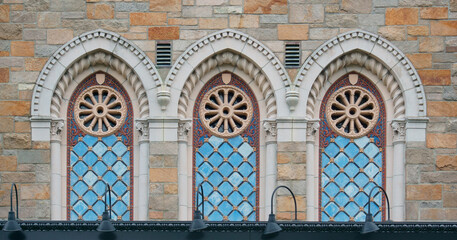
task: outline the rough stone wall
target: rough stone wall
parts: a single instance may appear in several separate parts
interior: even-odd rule
[[[63,44],[79,34],[99,28],[116,32],[132,41],[154,61],[156,40],[171,40],[173,45],[173,59],[177,58],[184,50],[198,39],[222,28],[233,28],[253,36],[270,48],[280,59],[284,60],[284,45],[286,41],[297,41],[302,43],[302,61],[321,44],[337,34],[358,28],[379,34],[389,40],[409,57],[421,76],[427,96],[427,109],[430,120],[427,130],[427,141],[423,143],[412,143],[407,146],[407,220],[457,220],[457,25],[457,0],[236,0],[116,0],[110,1],[86,0],[0,0],[0,217],[6,217],[9,206],[9,190],[11,182],[19,183],[20,195],[21,219],[49,219],[50,157],[49,142],[31,142],[29,117],[31,94],[39,73],[50,55]],[[152,219],[177,219],[176,143],[171,143],[174,150],[170,152],[151,146],[151,168],[150,211],[148,216]],[[304,181],[305,174],[304,155],[302,164],[296,162],[297,158],[288,155],[303,154],[301,146],[290,150],[282,144],[278,144],[278,180],[280,184],[293,184]],[[282,174],[291,162],[303,169],[303,173],[294,180]],[[280,196],[278,209],[282,218],[287,218],[289,210]],[[293,186],[303,202],[299,209],[304,209],[304,186]],[[288,69],[292,80],[298,69]],[[159,69],[164,78],[169,69]],[[168,147],[169,143],[164,143],[162,147]]]

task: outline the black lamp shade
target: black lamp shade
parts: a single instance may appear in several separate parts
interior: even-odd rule
[[[276,233],[282,231],[282,229],[276,222],[275,218],[275,214],[269,214],[269,218],[265,229],[264,231],[264,235],[266,235]]]
[[[11,232],[16,231],[21,231],[22,229],[18,223],[15,217],[15,212],[11,211],[10,211],[8,215],[8,220],[5,224],[3,228],[3,231]]]
[[[194,213],[194,218],[190,226],[189,231],[192,232],[199,230],[200,230],[204,229],[208,227],[203,220],[201,212],[198,210],[197,209]]]
[[[366,215],[366,219],[362,229],[361,233],[364,234],[377,231],[379,228],[373,221],[373,217],[371,213],[369,213]]]
[[[112,224],[109,218],[109,215],[107,211],[104,211],[102,215],[102,221],[99,226],[98,225],[97,231],[102,232],[112,232],[116,230]]]

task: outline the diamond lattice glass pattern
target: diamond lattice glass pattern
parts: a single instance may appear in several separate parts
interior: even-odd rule
[[[130,149],[123,142],[123,137],[114,135],[112,135],[101,138],[88,135],[78,138],[78,142],[72,149],[70,153],[70,162],[71,166],[70,173],[70,203],[71,205],[70,220],[94,220],[101,219],[102,212],[104,211],[104,199],[105,185],[104,181],[112,187],[112,215],[113,219],[124,220],[130,220],[130,161]]]
[[[373,138],[363,137],[351,140],[341,136],[330,139],[330,144],[322,151],[321,174],[321,211],[322,221],[364,221],[366,213],[368,212],[368,194],[376,184],[382,187],[382,169],[383,153],[375,144]],[[380,205],[382,207],[382,196],[380,192],[376,192],[372,200],[371,210],[375,221],[381,221],[382,217]]]
[[[205,199],[205,211],[204,215],[211,221],[221,221],[225,220],[232,221],[255,221],[256,192],[256,152],[249,144],[246,138],[239,136],[228,139],[212,136],[209,138],[205,139],[205,143],[200,147],[196,153],[196,186],[203,182],[204,195]]]

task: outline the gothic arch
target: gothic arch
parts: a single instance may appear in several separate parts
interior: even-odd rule
[[[361,30],[354,30],[337,36],[323,44],[308,57],[301,68],[294,82],[296,89],[300,89],[301,96],[306,96],[306,107],[296,107],[306,111],[305,115],[309,118],[314,105],[316,94],[322,87],[320,83],[323,79],[328,79],[332,73],[350,64],[354,64],[368,69],[382,79],[388,88],[391,95],[396,101],[395,117],[403,119],[408,118],[426,117],[426,108],[425,93],[419,76],[408,58],[395,46],[380,36]],[[360,55],[350,54],[353,52],[359,52]]]
[[[91,67],[95,64],[101,64],[113,69],[127,79],[134,90],[140,104],[140,118],[147,118],[151,109],[149,108],[155,104],[149,102],[155,99],[154,94],[157,88],[161,87],[162,82],[156,69],[152,62],[145,53],[128,40],[115,33],[100,29],[94,31],[88,32],[76,37],[57,50],[49,59],[43,68],[37,80],[33,93],[31,108],[32,122],[32,136],[33,140],[49,140],[49,126],[46,119],[57,118],[57,112],[62,100],[62,96],[67,88],[70,81],[79,73]]]
[[[236,67],[254,79],[263,96],[268,103],[268,117],[274,117],[277,115],[288,115],[287,109],[288,109],[285,99],[286,93],[290,91],[293,86],[285,69],[279,60],[268,48],[258,41],[244,33],[230,29],[226,29],[214,33],[203,38],[190,46],[175,62],[164,82],[164,88],[171,93],[170,107],[167,110],[170,115],[178,114],[181,119],[188,104],[189,95],[195,86],[195,83],[207,72],[222,65],[228,65]]]

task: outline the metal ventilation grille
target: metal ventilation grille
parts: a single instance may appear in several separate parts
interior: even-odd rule
[[[156,63],[158,67],[170,67],[171,65],[171,59],[172,47],[170,42],[157,42],[156,47]]]
[[[301,59],[300,48],[300,43],[286,43],[285,48],[285,67],[288,68],[299,68],[300,66]]]

